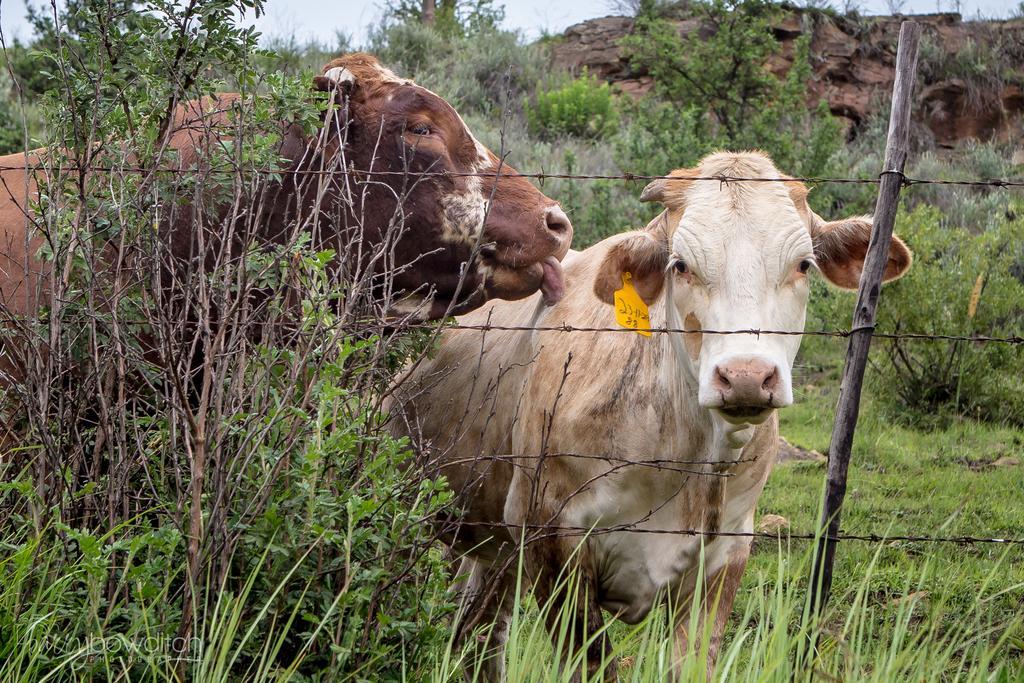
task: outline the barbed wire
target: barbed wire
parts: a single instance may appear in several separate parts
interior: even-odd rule
[[[320,175],[447,177],[514,178],[526,178],[541,181],[550,179],[648,181],[659,180],[733,182],[800,182],[808,184],[880,184],[882,175],[891,174],[900,175],[902,186],[935,185],[1009,188],[1024,187],[1024,179],[935,179],[911,177],[896,171],[884,171],[874,178],[815,177],[811,176],[748,177],[719,174],[704,176],[651,175],[627,172],[618,174],[596,174],[533,172],[377,170],[341,169],[248,169],[228,167],[222,168],[178,168],[135,166],[82,166],[0,165],[0,172],[7,171],[75,172],[193,174],[198,172],[224,174],[252,173],[270,175]]]
[[[655,334],[683,334],[781,336],[805,336],[847,338],[859,332],[870,332],[874,338],[892,340],[947,341],[977,343],[1000,343],[1014,346],[1024,344],[1024,336],[957,335],[909,332],[876,332],[869,325],[850,329],[816,330],[778,330],[753,328],[726,330],[697,328],[693,329],[661,327],[654,327],[643,330]],[[325,325],[330,329],[341,329],[349,331],[405,331],[409,330],[476,331],[482,332],[497,331],[527,331],[561,333],[637,333],[636,329],[623,327],[576,326],[567,324],[559,325],[521,325],[438,323],[386,319],[362,322],[350,322]],[[126,325],[152,325],[157,320],[116,318],[111,317],[109,322]],[[254,325],[273,325],[300,328],[302,322],[287,320],[270,320],[266,321],[252,321]],[[0,323],[33,323],[41,320],[20,316],[0,316]],[[82,314],[86,318],[93,319],[101,316]]]
[[[730,466],[759,461],[759,456],[718,461],[705,459],[673,459],[669,458],[645,459],[616,456],[609,454],[590,454],[570,452],[547,452],[543,454],[482,454],[447,460],[431,460],[430,464],[445,467],[456,465],[469,465],[486,462],[503,462],[519,468],[534,468],[534,464],[524,465],[518,461],[524,460],[531,461],[565,458],[599,461],[612,466],[611,470],[603,476],[631,467],[644,468],[689,475],[728,478],[734,475],[726,470]],[[714,470],[697,470],[686,466],[712,466]]]
[[[551,532],[559,536],[590,536],[624,532],[628,533],[707,537],[784,539],[789,540],[813,540],[824,539],[838,541],[852,541],[876,543],[891,542],[932,543],[944,543],[966,545],[981,544],[1024,545],[1024,538],[981,537],[968,535],[956,536],[937,536],[869,533],[859,534],[843,532],[833,535],[804,532],[723,531],[719,530],[646,528],[633,523],[601,527],[568,526],[543,524],[513,524],[501,522],[471,521],[451,521],[452,526],[490,527],[500,529]],[[537,538],[526,538],[528,543]]]
[[[911,332],[876,332],[872,326],[862,326],[849,329],[791,330],[781,330],[753,328],[726,330],[697,328],[693,329],[662,327],[654,327],[643,330],[655,334],[683,334],[781,336],[805,336],[847,338],[859,332],[870,332],[874,338],[891,340],[944,341],[979,343],[1001,343],[1013,346],[1024,345],[1024,336],[955,335]],[[577,326],[567,324],[557,325],[519,325],[412,322],[403,319],[385,320],[359,321],[325,325],[329,329],[339,329],[358,332],[373,331],[441,330],[446,331],[527,331],[561,333],[636,333],[637,329],[623,327]],[[126,325],[151,325],[158,321],[154,319],[131,319],[111,317],[109,322]],[[282,320],[252,321],[254,325],[273,325],[300,328],[302,321]],[[0,323],[40,323],[40,319],[21,316],[0,316]],[[97,319],[101,316],[80,313],[84,318]]]
[[[651,517],[649,512],[638,521],[607,526],[586,526],[532,523],[518,524],[499,522],[460,520],[448,520],[452,527],[467,526],[541,533],[524,538],[526,543],[556,536],[585,536],[624,533],[702,537],[748,538],[755,539],[813,541],[819,540],[850,541],[873,543],[890,543],[897,542],[968,545],[989,544],[1024,546],[1024,538],[1009,538],[967,535],[947,536],[917,534],[861,533],[842,532],[832,535],[825,533],[779,531],[731,531],[688,528],[675,529],[643,527]],[[672,467],[682,465],[732,465],[757,462],[758,457],[719,461],[679,459],[638,460],[617,456],[568,452],[553,452],[540,455],[481,455],[444,462],[445,466],[491,460],[510,461],[521,459],[544,459],[561,457],[580,458],[632,465],[648,466],[689,475],[712,474],[730,477],[730,473],[702,472]],[[620,464],[615,470],[622,469]]]
[[[980,335],[958,335],[919,333],[875,332],[869,325],[845,330],[765,330],[754,328],[730,330],[670,328],[660,328],[654,327],[643,330],[653,333],[670,333],[724,335],[732,335],[745,334],[750,335],[815,336],[847,338],[858,332],[869,332],[876,338],[895,340],[937,340],[988,343],[1003,343],[1013,345],[1024,344],[1024,336],[1019,335],[1003,337]],[[481,324],[456,324],[442,325],[443,330],[489,331],[528,331],[570,333],[602,333],[607,332],[624,333],[636,333],[636,329],[623,327],[595,327],[564,325],[546,326],[530,326]],[[413,323],[417,328],[423,324]]]

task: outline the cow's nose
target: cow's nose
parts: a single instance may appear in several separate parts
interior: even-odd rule
[[[723,407],[771,407],[773,396],[779,388],[779,372],[776,365],[760,359],[743,359],[720,364],[715,369],[712,380],[715,390],[719,392],[722,398]]]
[[[572,231],[572,226],[568,217],[565,213],[558,205],[548,207],[545,214],[545,221],[549,230],[559,236],[571,235]]]
[[[545,210],[544,217],[545,222],[548,232],[557,242],[555,246],[554,255],[557,259],[561,260],[569,250],[573,234],[573,227],[568,217],[562,209],[556,205],[552,205]]]

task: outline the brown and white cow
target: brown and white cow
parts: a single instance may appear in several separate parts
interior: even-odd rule
[[[717,604],[712,632],[712,662],[750,551],[750,538],[599,530],[609,528],[751,532],[756,504],[777,454],[778,410],[793,402],[791,372],[800,336],[656,333],[649,337],[632,332],[580,333],[454,330],[446,334],[436,358],[411,370],[401,387],[396,431],[410,434],[438,461],[466,508],[451,542],[465,557],[467,623],[496,622],[489,639],[495,651],[482,663],[489,681],[502,678],[501,652],[514,586],[519,533],[525,534],[524,567],[539,600],[556,600],[548,614],[558,614],[568,595],[553,585],[563,566],[579,568],[575,643],[593,642],[585,654],[590,671],[597,669],[609,648],[602,629],[601,608],[631,624],[643,619],[658,601],[670,598],[678,613],[675,650],[679,659],[687,653],[688,606],[695,594],[713,596],[702,605]],[[757,152],[710,154],[694,169],[680,170],[647,186],[641,200],[662,202],[666,209],[643,230],[614,236],[565,259],[567,296],[551,308],[535,299],[489,305],[459,320],[468,325],[616,327],[612,298],[626,271],[650,309],[651,326],[675,329],[729,329],[803,330],[812,269],[843,289],[857,287],[870,234],[870,218],[858,217],[826,222],[809,209],[801,182],[722,182],[692,180],[695,176],[781,177],[771,159]],[[885,277],[897,278],[910,266],[910,251],[894,238]],[[537,525],[597,530],[588,535],[545,532]],[[706,581],[700,592],[695,585],[701,568]],[[604,674],[613,679],[614,663]]]
[[[373,56],[356,52],[331,61],[313,81],[316,89],[330,92],[336,106],[326,115],[323,129],[310,136],[298,125],[283,121],[280,154],[287,165],[279,180],[252,194],[260,198],[247,211],[236,211],[235,234],[249,241],[281,242],[298,229],[315,229],[321,245],[336,248],[340,260],[368,260],[364,265],[385,282],[396,311],[427,318],[470,311],[491,298],[518,299],[542,289],[545,299],[554,303],[564,290],[559,262],[569,248],[573,228],[559,205],[520,177],[476,177],[470,173],[515,173],[475,138],[457,112],[442,98],[381,66]],[[46,265],[35,254],[45,238],[29,232],[28,208],[37,199],[37,174],[46,174],[46,150],[0,157],[0,302],[11,315],[33,316],[41,303],[36,298]],[[179,106],[168,145],[186,169],[234,135],[231,114],[239,95],[225,94]],[[196,252],[216,244],[218,236],[227,232],[229,216],[206,222],[207,235],[197,235],[197,221],[187,207],[167,219],[163,229],[174,256],[183,261],[211,257]],[[406,175],[405,171],[441,174],[428,176]],[[329,173],[343,168],[355,173]],[[369,262],[374,253],[386,256]]]

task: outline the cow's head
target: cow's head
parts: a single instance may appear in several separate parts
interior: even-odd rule
[[[404,233],[395,245],[392,268],[394,289],[405,293],[405,310],[417,308],[427,317],[467,312],[491,298],[520,299],[542,289],[545,300],[552,304],[562,297],[564,285],[559,262],[569,248],[573,229],[561,207],[522,178],[506,176],[516,173],[479,142],[453,107],[435,93],[397,76],[368,54],[354,53],[331,61],[315,79],[315,88],[332,92],[341,113],[337,122],[347,164],[371,180],[359,190],[356,211],[364,211],[367,225],[380,228],[394,224],[398,215]],[[404,175],[404,171],[442,174],[426,176]],[[498,179],[473,174],[499,174]]]
[[[782,178],[770,159],[761,153],[717,153],[704,158],[697,168],[674,171],[670,180],[657,180],[646,186],[640,200],[661,202],[666,208],[643,232],[633,233],[609,249],[595,281],[595,294],[610,304],[624,271],[630,272],[639,294],[650,304],[664,296],[668,326],[686,329],[803,331],[811,271],[818,270],[831,283],[846,290],[858,287],[871,231],[870,217],[852,217],[827,223],[808,208],[806,186],[796,181],[724,182],[692,179],[709,176]],[[698,387],[698,403],[734,425],[761,423],[776,409],[793,403],[791,369],[801,341],[801,336],[737,334],[684,334],[676,350]],[[893,237],[884,280],[899,278],[911,265],[911,253],[902,241]]]

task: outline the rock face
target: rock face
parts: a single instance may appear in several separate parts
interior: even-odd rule
[[[973,62],[980,50],[989,50],[1024,79],[1024,20],[963,22],[959,14],[914,15],[913,19],[925,27],[919,69],[915,118],[932,132],[936,145],[950,147],[968,139],[1008,141],[1024,138],[1024,94],[1018,84],[1002,82],[996,73],[982,74]],[[772,29],[782,48],[767,64],[774,73],[783,74],[792,65],[797,37],[810,34],[813,76],[809,91],[809,101],[826,100],[832,112],[856,126],[888,101],[894,78],[895,53],[902,16],[836,17],[817,12],[789,8]],[[624,92],[636,97],[650,90],[653,81],[643,70],[633,69],[617,42],[634,30],[632,18],[611,15],[571,26],[552,48],[554,65],[576,72],[586,70],[617,85]],[[698,19],[673,21],[681,37],[701,29]],[[1001,67],[993,63],[993,72]],[[970,72],[967,81],[962,72]]]

